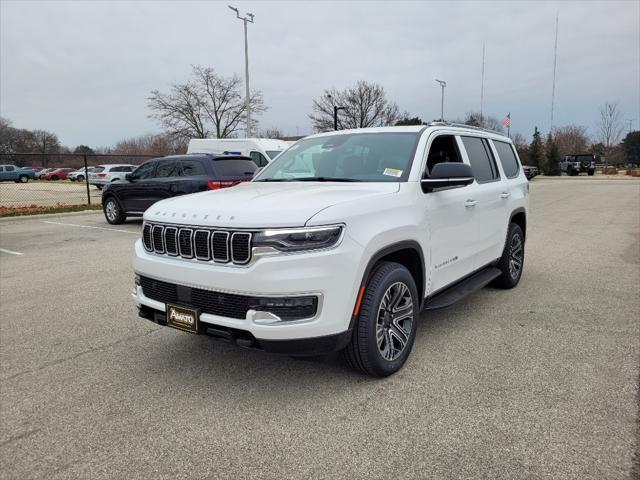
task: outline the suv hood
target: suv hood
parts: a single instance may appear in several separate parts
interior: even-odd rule
[[[298,227],[303,225],[319,211],[339,203],[356,200],[365,200],[371,197],[393,194],[399,190],[399,183],[342,183],[320,182],[247,182],[225,189],[175,197],[160,201],[148,208],[144,215],[144,220],[202,226],[212,226],[232,228]]]

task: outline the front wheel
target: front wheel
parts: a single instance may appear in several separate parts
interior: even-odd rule
[[[114,197],[110,196],[105,202],[103,206],[104,215],[108,223],[115,225],[124,223],[126,219],[126,216],[123,211],[118,202]]]
[[[588,172],[588,176],[594,176],[595,172],[595,170],[589,170]]]
[[[19,178],[19,182],[22,183],[27,183],[29,179],[30,178],[26,175],[20,175]]]
[[[519,282],[521,277],[524,264],[524,246],[525,242],[523,232],[520,226],[514,223],[510,223],[505,246],[501,258],[496,266],[501,271],[501,275],[494,281],[494,285],[506,289],[514,288]]]
[[[369,375],[379,377],[389,376],[402,368],[410,353],[415,339],[419,307],[419,298],[414,279],[406,267],[394,262],[381,262],[375,269],[367,282],[350,343],[343,352],[343,356],[349,366]]]

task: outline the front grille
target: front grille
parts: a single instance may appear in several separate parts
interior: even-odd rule
[[[194,258],[200,261],[212,261],[216,263],[232,263],[243,266],[251,261],[252,236],[251,232],[221,230],[192,227],[170,226],[144,222],[143,231],[143,243],[146,250],[158,254],[165,254],[190,259]]]
[[[310,304],[300,305],[294,305],[300,297],[289,297],[283,300],[277,305],[273,305],[273,299],[218,292],[188,287],[140,276],[140,283],[144,296],[162,303],[175,303],[182,306],[198,309],[204,313],[245,320],[248,309],[267,311],[285,320],[305,319],[315,316],[318,304],[315,296],[305,298],[311,299]]]

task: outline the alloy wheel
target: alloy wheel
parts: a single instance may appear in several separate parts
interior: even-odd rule
[[[513,279],[517,279],[520,274],[522,268],[523,258],[523,245],[522,238],[519,233],[513,235],[510,246],[509,261],[509,270],[510,274]]]
[[[394,360],[400,356],[404,350],[409,340],[414,326],[413,310],[413,302],[410,290],[404,282],[396,282],[389,287],[384,294],[378,310],[376,329],[376,339],[378,348],[383,358],[388,361]]]
[[[112,200],[108,200],[105,206],[105,213],[107,217],[110,221],[114,221],[117,219],[118,213],[118,207],[115,201],[115,200],[110,199]]]

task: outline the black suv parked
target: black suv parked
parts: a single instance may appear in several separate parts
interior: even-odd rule
[[[199,154],[190,154],[164,157],[150,160],[141,165],[131,173],[126,175],[126,180],[113,182],[104,187],[102,195],[102,204],[106,220],[111,224],[122,224],[128,216],[139,216],[155,202],[169,197],[229,187],[241,182],[251,180],[257,167],[251,158],[242,156]]]
[[[560,169],[570,176],[578,175],[582,172],[586,172],[589,176],[593,176],[595,172],[595,156],[591,154],[579,154],[577,155],[569,155],[565,156],[564,161],[560,161]]]

